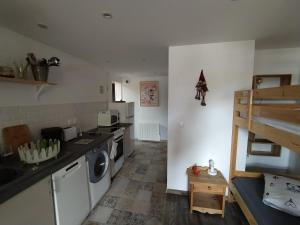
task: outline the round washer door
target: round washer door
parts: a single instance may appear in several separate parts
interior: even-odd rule
[[[94,162],[93,166],[90,167],[90,175],[90,180],[92,183],[96,183],[104,177],[108,169],[109,163],[109,159],[108,155],[106,151],[100,151],[97,155]]]

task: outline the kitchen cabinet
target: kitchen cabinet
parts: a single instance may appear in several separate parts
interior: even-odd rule
[[[133,151],[134,143],[133,143],[134,141],[132,137],[132,130],[133,126],[131,124],[131,126],[126,128],[124,132],[124,146],[125,158],[129,157]]]
[[[0,205],[0,224],[7,225],[55,225],[55,218],[53,200],[51,180],[50,175],[42,180],[28,188],[22,192],[16,195]]]

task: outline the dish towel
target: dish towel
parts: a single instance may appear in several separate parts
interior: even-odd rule
[[[111,153],[110,154],[110,159],[113,160],[117,154],[117,149],[118,143],[117,143],[114,141],[112,141]]]

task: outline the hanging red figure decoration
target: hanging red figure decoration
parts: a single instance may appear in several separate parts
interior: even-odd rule
[[[195,97],[195,99],[200,100],[202,96],[201,104],[202,106],[206,106],[205,98],[206,94],[206,93],[208,90],[207,85],[203,72],[203,70],[201,70],[201,74],[200,75],[199,80],[196,86],[197,93]]]

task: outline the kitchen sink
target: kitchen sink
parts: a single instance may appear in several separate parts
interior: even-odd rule
[[[22,175],[22,171],[18,169],[12,168],[0,168],[0,186],[4,185],[12,181]]]

